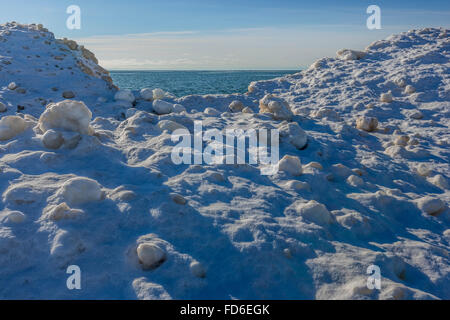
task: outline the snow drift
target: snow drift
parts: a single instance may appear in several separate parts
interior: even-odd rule
[[[0,298],[91,299],[397,299],[450,299],[449,161],[450,49],[449,30],[428,28],[406,32],[371,44],[365,51],[340,50],[335,58],[322,58],[306,70],[286,77],[251,83],[247,94],[174,97],[154,87],[138,92],[117,90],[90,51],[68,39],[58,40],[42,26],[11,23],[0,25]],[[202,121],[204,129],[280,129],[280,170],[274,175],[262,176],[257,165],[174,165],[170,156],[174,144],[169,133],[179,127],[192,131],[194,120]],[[87,285],[79,292],[68,291],[65,285],[68,265],[79,265]],[[366,287],[368,266],[380,266],[382,290],[371,290]]]

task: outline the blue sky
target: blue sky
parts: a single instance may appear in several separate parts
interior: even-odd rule
[[[71,0],[42,0],[38,1],[24,0],[7,1],[1,0],[0,22],[13,21],[25,23],[42,23],[59,37],[74,38],[94,51],[104,66],[111,69],[295,69],[308,65],[318,58],[332,55],[342,47],[361,49],[373,41],[401,31],[428,26],[450,26],[450,1],[427,0],[393,1],[371,1],[357,0],[353,1],[251,0],[207,0],[153,0],[149,1],[137,0],[120,1],[116,0]],[[366,25],[366,9],[371,3],[381,7],[382,30],[367,30]],[[73,4],[81,6],[81,30],[67,30],[66,25],[66,8]]]

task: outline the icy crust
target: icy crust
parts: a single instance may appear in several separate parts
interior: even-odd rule
[[[450,299],[449,156],[449,30],[426,29],[407,32],[370,45],[364,53],[342,50],[337,59],[323,58],[305,71],[283,78],[251,84],[248,94],[175,97],[152,87],[138,92],[108,90],[103,80],[80,78],[77,73],[64,79],[65,91],[78,87],[74,98],[59,98],[47,107],[26,108],[16,115],[10,106],[38,99],[55,97],[38,71],[23,67],[19,73],[8,72],[23,52],[22,46],[37,33],[45,32],[9,24],[1,28],[2,38],[14,44],[9,51],[10,65],[3,64],[0,76],[5,79],[0,98],[9,110],[1,114],[0,169],[0,298],[171,299]],[[264,177],[256,165],[174,165],[171,159],[172,143],[170,132],[183,127],[193,133],[196,120],[202,121],[203,129],[280,129],[280,160],[277,174]],[[79,292],[68,291],[65,285],[67,265],[80,265],[86,286]],[[368,290],[366,269],[375,264],[381,269],[381,290]],[[40,58],[51,65],[60,47],[54,43]],[[16,93],[17,87],[27,87],[28,96]],[[3,62],[8,50],[1,41]],[[28,73],[29,83],[17,78]],[[15,81],[14,92],[5,87]]]

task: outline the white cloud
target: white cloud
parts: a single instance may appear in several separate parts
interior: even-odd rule
[[[317,59],[325,55],[333,56],[338,49],[345,47],[360,49],[367,45],[371,42],[389,34],[391,32],[371,32],[361,27],[357,30],[342,32],[333,27],[314,28],[308,27],[231,29],[205,32],[193,31],[160,32],[111,36],[101,36],[78,39],[78,42],[83,44],[95,53],[104,67],[110,69],[204,69],[296,69],[307,66]]]

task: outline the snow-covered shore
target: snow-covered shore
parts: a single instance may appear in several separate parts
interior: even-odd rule
[[[247,94],[174,97],[153,88],[139,92],[117,91],[106,71],[99,66],[94,54],[70,40],[58,40],[42,26],[11,23],[0,26],[0,299],[299,299],[450,299],[449,223],[450,131],[450,38],[446,29],[412,30],[371,44],[364,52],[339,50],[336,58],[319,59],[307,70],[282,78],[251,83]],[[194,121],[202,121],[204,129],[280,129],[281,171],[271,176],[261,175],[258,167],[250,165],[174,165],[171,159],[171,129],[183,126],[193,133]],[[68,265],[78,265],[82,272],[82,289],[70,291],[66,286]],[[372,264],[381,267],[381,290],[368,290],[366,269]]]

